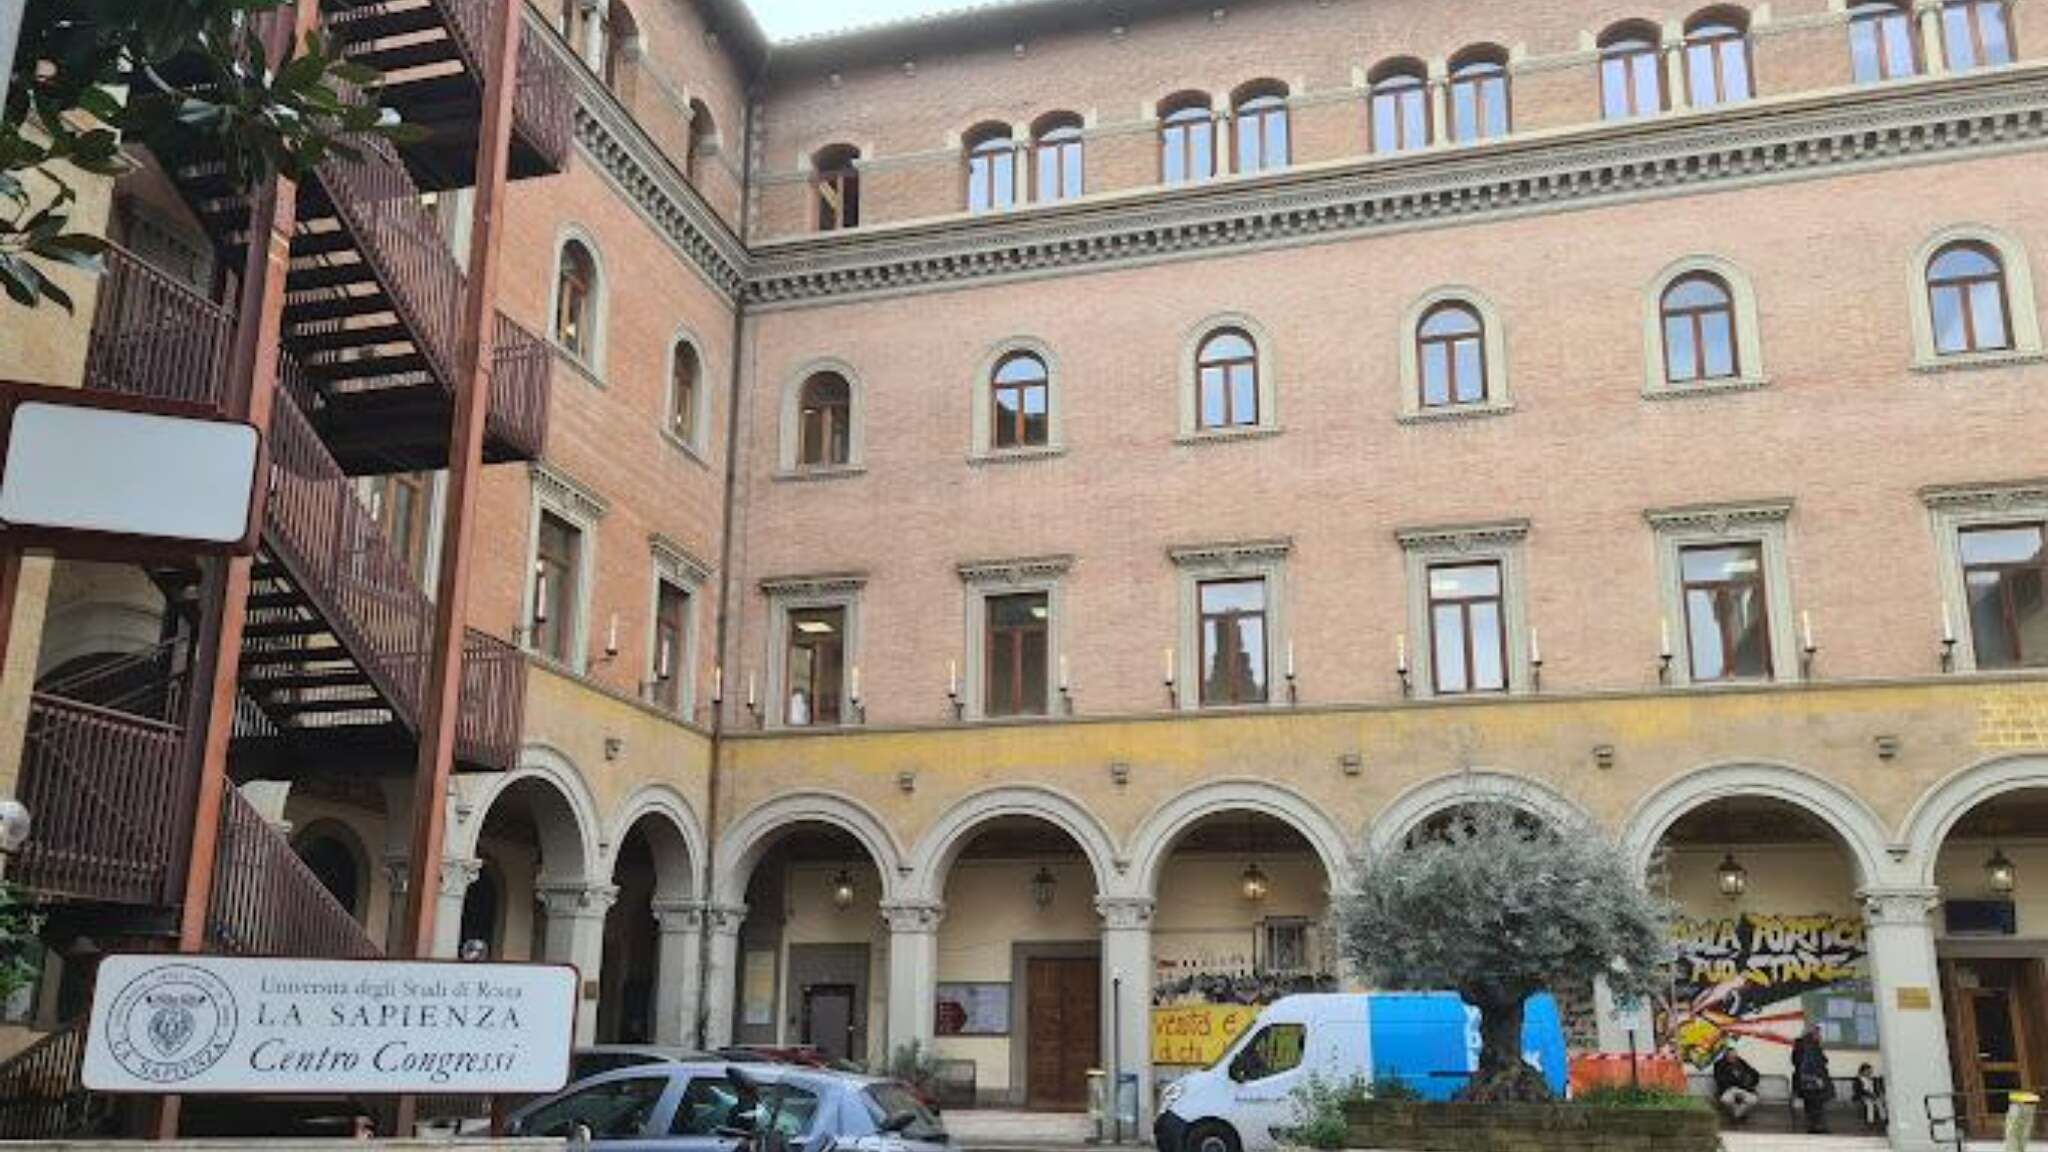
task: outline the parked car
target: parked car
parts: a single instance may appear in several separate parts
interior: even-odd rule
[[[1452,992],[1288,995],[1267,1006],[1212,1067],[1184,1076],[1161,1091],[1154,1133],[1158,1152],[1267,1152],[1285,1143],[1285,1131],[1300,1122],[1295,1092],[1315,1078],[1334,1085],[1397,1079],[1425,1099],[1448,1099],[1477,1068],[1479,1042],[1477,1014]],[[1565,1043],[1555,1004],[1547,994],[1530,998],[1524,1009],[1524,1052],[1561,1096],[1565,1086]]]
[[[785,1065],[693,1061],[643,1064],[605,1072],[518,1110],[507,1123],[511,1135],[590,1139],[622,1152],[879,1152],[951,1152],[950,1139],[936,1117],[904,1086],[891,1080]]]
[[[571,1055],[569,1081],[573,1084],[603,1072],[649,1064],[679,1062],[711,1062],[721,1058],[716,1055],[679,1047],[639,1044],[602,1044],[575,1049]]]

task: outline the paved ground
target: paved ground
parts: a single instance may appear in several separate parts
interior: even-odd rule
[[[994,1152],[1085,1145],[1093,1134],[1092,1126],[1086,1114],[1029,1112],[980,1109],[947,1110],[943,1117],[946,1128],[958,1146],[978,1152]]]

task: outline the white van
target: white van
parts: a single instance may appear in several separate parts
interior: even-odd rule
[[[1212,1067],[1185,1076],[1163,1089],[1154,1133],[1158,1152],[1265,1152],[1281,1144],[1278,1134],[1300,1123],[1295,1092],[1314,1076],[1338,1085],[1356,1078],[1372,1082],[1369,994],[1311,994],[1284,997],[1269,1005]]]

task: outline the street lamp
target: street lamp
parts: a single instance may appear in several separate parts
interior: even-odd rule
[[[1247,865],[1241,876],[1241,893],[1244,900],[1254,903],[1261,902],[1267,897],[1269,890],[1269,882],[1267,876],[1255,861]]]
[[[1717,870],[1718,887],[1721,894],[1728,899],[1736,899],[1747,893],[1748,871],[1735,859],[1732,853],[1727,853]]]
[[[848,909],[854,902],[856,891],[854,880],[850,872],[841,868],[832,878],[831,899],[835,907],[842,911]]]
[[[2009,895],[2015,890],[2017,877],[2016,864],[1999,849],[1994,847],[1994,853],[1985,863],[1984,868],[1988,886],[1992,892],[2002,895]]]
[[[1053,901],[1057,882],[1056,878],[1047,866],[1041,865],[1030,880],[1031,899],[1036,907],[1042,910],[1048,908]]]

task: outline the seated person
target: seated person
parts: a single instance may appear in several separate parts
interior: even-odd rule
[[[1731,1045],[1724,1048],[1713,1066],[1715,1097],[1734,1123],[1744,1123],[1758,1101],[1759,1074]]]
[[[1888,1123],[1888,1105],[1886,1099],[1883,1079],[1875,1074],[1873,1066],[1865,1061],[1858,1067],[1852,1091],[1852,1100],[1860,1107],[1866,1126],[1874,1130],[1884,1128]]]

